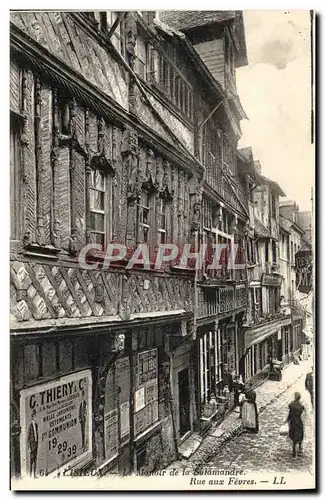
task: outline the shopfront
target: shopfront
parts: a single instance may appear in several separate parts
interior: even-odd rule
[[[281,319],[270,321],[266,321],[262,324],[253,326],[245,329],[245,380],[255,383],[264,378],[268,375],[270,356],[274,359],[278,359],[280,343],[282,346],[281,333]]]
[[[225,373],[230,374],[232,379],[239,373],[240,365],[240,348],[238,340],[239,328],[239,315],[228,317],[200,327],[197,332],[198,348],[198,372],[197,383],[199,388],[198,401],[198,413],[201,419],[206,420],[217,418],[216,415],[231,407],[233,396],[231,389],[225,380]]]
[[[92,439],[93,423],[92,419],[93,391],[93,381],[88,340],[76,337],[40,340],[15,339],[11,347],[11,371],[12,375],[11,396],[11,429],[20,427],[20,431],[13,434],[12,472],[16,475],[36,477],[55,474],[63,468],[84,467],[93,461],[93,443]]]
[[[62,469],[100,469],[102,474],[115,472],[124,475],[132,472],[147,473],[154,471],[161,463],[167,464],[175,458],[175,443],[173,430],[175,425],[179,436],[192,429],[194,400],[192,396],[194,384],[190,363],[190,348],[175,356],[173,369],[176,376],[173,398],[177,402],[171,408],[170,357],[166,350],[166,339],[180,328],[180,323],[122,329],[93,332],[89,337],[72,332],[56,339],[37,336],[37,340],[20,335],[12,341],[11,358],[13,379],[11,389],[12,472],[14,476],[27,476],[56,475]]]

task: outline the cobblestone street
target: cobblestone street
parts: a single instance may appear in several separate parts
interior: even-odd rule
[[[242,470],[246,473],[253,472],[280,472],[287,473],[300,471],[313,473],[313,415],[309,394],[305,389],[305,377],[311,366],[311,360],[301,362],[299,366],[292,364],[286,367],[283,372],[283,377],[280,382],[266,381],[256,388],[259,416],[259,431],[257,435],[241,432],[241,421],[237,411],[230,413],[222,424],[211,431],[194,454],[188,459],[172,463],[168,468],[188,468],[194,470],[203,466],[208,466],[226,469]],[[284,422],[288,414],[288,407],[296,391],[300,392],[305,409],[304,422],[305,433],[302,456],[294,458],[292,456],[292,443],[289,438],[280,436],[279,429]],[[215,433],[215,429],[220,429],[220,437]]]
[[[262,412],[259,419],[260,427],[259,433],[255,435],[245,433],[235,437],[229,442],[225,446],[212,461],[209,462],[209,465],[225,469],[231,468],[244,470],[246,472],[256,471],[279,472],[308,471],[311,473],[313,469],[313,414],[310,401],[309,394],[304,387],[304,377],[302,377],[281,396],[277,399]],[[279,428],[287,416],[288,412],[288,406],[295,391],[299,391],[302,396],[302,400],[306,410],[304,421],[305,423],[305,437],[303,445],[303,455],[293,459],[291,441],[287,438],[279,436]]]

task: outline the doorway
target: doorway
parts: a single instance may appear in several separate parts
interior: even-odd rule
[[[190,400],[189,379],[189,375],[188,368],[178,371],[178,378],[179,400],[179,410],[180,432],[180,437],[183,437],[191,429],[190,414]]]

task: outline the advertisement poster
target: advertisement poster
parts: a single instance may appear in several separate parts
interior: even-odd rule
[[[117,411],[116,409],[104,415],[104,429],[105,451],[105,455],[106,459],[112,458],[118,451],[118,418]]]
[[[139,353],[138,356],[138,383],[137,390],[135,393],[135,413],[134,417],[135,435],[137,436],[153,424],[158,420],[158,380],[157,376],[158,368],[158,356],[157,349],[152,349],[152,350]]]
[[[64,466],[70,467],[92,455],[92,380],[90,370],[84,370],[53,381],[26,389],[20,392],[21,450],[21,476],[43,477],[54,473]]]

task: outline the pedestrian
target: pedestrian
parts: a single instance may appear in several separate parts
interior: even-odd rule
[[[311,400],[312,407],[314,408],[314,387],[313,378],[314,380],[313,371],[313,367],[311,367],[311,371],[307,373],[305,380],[305,387],[308,392],[309,392]]]
[[[289,426],[289,437],[292,441],[293,445],[293,450],[292,454],[295,458],[297,454],[296,449],[298,443],[298,455],[302,455],[302,445],[304,434],[304,430],[303,426],[302,415],[304,408],[300,400],[301,396],[299,392],[295,392],[294,397],[294,401],[289,404],[289,413],[287,419]]]
[[[237,375],[236,374],[233,385],[234,391],[234,401],[235,407],[236,407],[240,405],[240,400],[239,402],[240,396],[244,391],[245,387],[241,376]]]
[[[258,412],[256,402],[256,393],[252,387],[252,383],[250,383],[245,395],[245,399],[242,406],[242,424],[244,429],[251,433],[257,433],[259,430]]]
[[[222,383],[223,390],[224,389],[226,385],[227,386],[229,390],[229,392],[232,392],[233,388],[233,377],[231,373],[228,368],[228,365],[225,364],[224,367]]]

